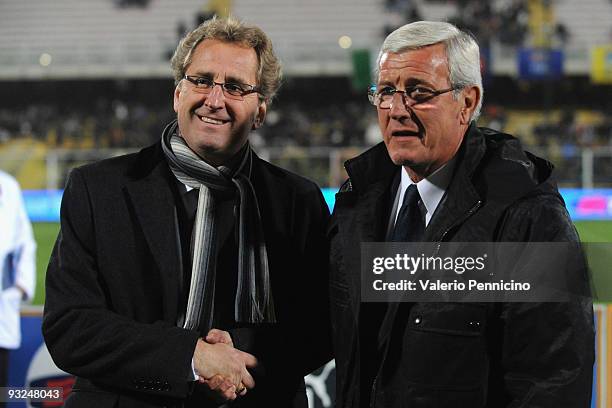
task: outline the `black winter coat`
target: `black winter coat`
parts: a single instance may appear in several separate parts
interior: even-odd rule
[[[390,305],[396,314],[392,330],[381,334],[383,354],[377,358],[375,351],[365,348],[362,309],[360,302],[360,242],[383,241],[395,193],[392,182],[399,169],[391,161],[382,143],[345,164],[350,178],[336,196],[336,203],[328,231],[331,241],[330,264],[330,282],[333,331],[336,356],[337,407],[499,408],[504,407],[590,407],[594,353],[594,335],[592,301],[588,296],[561,303],[425,303]],[[524,151],[516,138],[490,130],[470,126],[458,154],[456,167],[446,194],[425,230],[424,242],[575,242],[579,240],[552,177],[552,166],[547,162]],[[360,372],[363,367],[377,367],[374,372]],[[586,277],[576,277],[580,281],[586,284]]]
[[[177,318],[182,300],[180,284],[184,276],[177,213],[176,181],[158,143],[137,153],[94,163],[73,170],[63,196],[60,233],[51,257],[47,274],[43,333],[52,358],[61,369],[78,377],[66,407],[125,407],[186,406],[210,407],[220,405],[205,393],[202,386],[191,381],[191,362],[197,338],[206,334],[177,327]],[[329,212],[320,191],[314,183],[255,157],[253,164],[252,180],[257,196],[269,256],[270,274],[278,323],[228,329],[235,346],[256,356],[261,366],[254,374],[256,387],[231,405],[238,407],[307,407],[304,376],[331,359],[327,297],[327,242],[324,234]]]

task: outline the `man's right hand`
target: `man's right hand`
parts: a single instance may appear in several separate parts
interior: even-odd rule
[[[215,377],[224,379],[226,383],[229,382],[229,388],[227,385],[220,388],[216,387],[210,388],[218,388],[224,398],[231,400],[236,399],[236,391],[245,387],[249,389],[254,387],[255,383],[247,368],[254,368],[257,364],[257,359],[251,354],[235,349],[231,344],[223,343],[211,344],[199,339],[194,354],[194,367],[199,376],[207,380],[211,380]]]

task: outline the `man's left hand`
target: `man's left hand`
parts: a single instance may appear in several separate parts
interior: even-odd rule
[[[247,392],[247,388],[241,383],[242,389],[236,389],[234,385],[227,379],[218,374],[207,380],[201,377],[200,378],[199,382],[208,386],[210,390],[218,394],[226,400],[231,400],[234,395],[239,396],[244,396]],[[211,344],[222,343],[229,345],[233,347],[233,342],[229,333],[229,332],[217,329],[211,329],[208,333],[205,339],[206,342]]]

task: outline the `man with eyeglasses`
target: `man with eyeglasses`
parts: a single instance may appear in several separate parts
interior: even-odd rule
[[[375,241],[436,243],[455,242],[579,242],[554,180],[551,164],[523,150],[519,141],[512,136],[476,126],[483,98],[478,45],[471,36],[444,22],[413,22],[392,32],[384,41],[377,62],[377,78],[368,95],[376,109],[383,142],[345,164],[349,177],[338,193],[328,232],[331,241],[330,278],[332,329],[335,344],[337,407],[436,407],[440,408],[563,407],[590,407],[594,352],[593,304],[588,296],[571,298],[568,302],[495,303],[409,302],[368,303],[359,299],[365,290],[362,286],[361,244]],[[588,288],[584,275],[571,277]]]
[[[230,18],[208,20],[191,32],[179,44],[171,61],[176,84],[173,106],[178,118],[165,128],[159,142],[137,153],[73,169],[63,196],[60,233],[49,264],[43,331],[47,346],[58,367],[78,377],[65,407],[113,406],[118,407],[217,407],[231,403],[243,407],[307,407],[304,376],[332,358],[327,289],[328,249],[324,229],[330,213],[316,184],[261,160],[247,142],[251,131],[262,126],[266,111],[280,83],[280,66],[270,40],[262,30]]]

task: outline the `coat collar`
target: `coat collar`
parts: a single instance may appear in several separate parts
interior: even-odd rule
[[[384,142],[381,142],[358,156],[345,162],[345,167],[350,178],[353,189],[360,194],[366,190],[372,184],[390,179],[398,170],[398,166],[393,163],[390,158]],[[474,171],[483,156],[486,147],[484,137],[475,124],[471,124],[464,137],[460,148],[457,154],[459,164],[465,171],[465,175],[469,178]]]
[[[372,241],[383,239],[380,220],[389,211],[384,211],[390,202],[385,194],[390,192],[393,179],[398,173],[399,167],[392,162],[388,154],[385,144],[382,142],[353,159],[346,161],[345,166],[350,178],[351,189],[349,197],[338,194],[337,200],[344,201],[350,201],[350,194],[355,201],[358,195],[362,208],[359,212],[359,222],[365,223],[365,230],[373,231],[370,237]],[[426,230],[424,240],[428,241],[442,239],[446,231],[483,201],[472,181],[472,176],[483,157],[486,150],[486,143],[483,135],[473,123],[467,130],[457,155],[457,160],[454,173],[446,193]]]
[[[473,174],[484,156],[486,149],[486,143],[482,134],[473,123],[466,133],[461,146],[456,156],[455,170],[445,195],[440,203],[425,232],[424,241],[442,241],[448,231],[463,221],[479,208],[482,203],[483,199],[473,183]]]
[[[366,191],[372,184],[383,183],[392,178],[399,168],[391,160],[384,142],[381,142],[360,155],[345,162],[345,168],[350,178],[353,190],[361,194]]]

